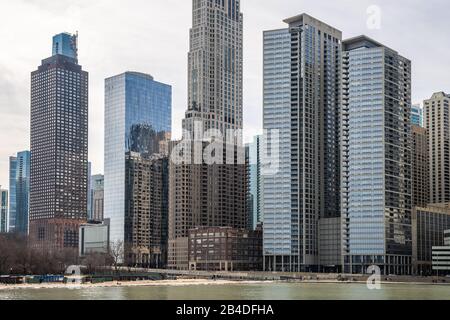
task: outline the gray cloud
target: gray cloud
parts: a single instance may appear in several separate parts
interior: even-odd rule
[[[151,73],[156,79],[173,85],[173,128],[175,137],[181,134],[181,120],[186,109],[187,89],[187,57],[191,19],[191,1],[185,0],[57,0],[0,0],[0,39],[2,43],[0,54],[0,184],[7,186],[7,156],[29,147],[29,84],[30,74],[51,52],[51,36],[63,31],[80,32],[80,62],[90,74],[90,158],[94,163],[94,172],[103,172],[103,78],[128,70]],[[447,0],[333,0],[242,0],[245,21],[244,102],[245,132],[248,141],[252,135],[260,132],[262,121],[262,30],[285,27],[282,20],[287,17],[306,12],[342,30],[345,38],[366,34],[395,49],[413,61],[413,100],[419,102],[428,97],[435,91],[450,90],[450,78],[446,75],[450,69],[448,32],[450,24],[447,14],[450,4]],[[376,4],[382,9],[381,30],[369,30],[366,25],[368,6]]]

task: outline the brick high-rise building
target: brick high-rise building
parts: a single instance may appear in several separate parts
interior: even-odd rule
[[[430,186],[429,177],[429,150],[427,129],[425,129],[416,125],[412,125],[412,139],[413,143],[412,158],[412,171],[413,193],[412,192],[413,200],[413,207],[423,207],[429,205],[430,194],[429,190]]]
[[[42,61],[42,65],[32,73],[31,80],[31,156],[30,199],[30,236],[31,244],[36,247],[59,250],[67,248],[78,249],[78,238],[79,226],[87,221],[88,145],[88,73],[83,71],[77,60],[77,37],[64,33],[53,37],[53,56]]]
[[[188,269],[188,240],[189,230],[198,227],[224,227],[243,228],[247,227],[246,206],[246,178],[245,153],[240,132],[235,132],[242,129],[243,115],[242,105],[243,61],[243,16],[240,10],[240,0],[221,1],[207,0],[193,0],[193,24],[190,34],[190,47],[188,67],[188,109],[183,123],[184,141],[172,143],[171,150],[175,150],[182,145],[193,151],[185,154],[183,163],[170,162],[169,213],[169,251],[168,266],[173,269]],[[214,141],[223,147],[223,154],[208,152],[218,160],[211,164],[201,156],[209,151],[210,143]],[[227,130],[236,130],[232,134]],[[227,154],[226,149],[232,150]]]

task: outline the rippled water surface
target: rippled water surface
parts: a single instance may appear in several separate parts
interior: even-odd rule
[[[69,289],[32,289],[0,290],[0,299],[51,300],[174,300],[269,300],[352,300],[356,299],[371,300],[416,300],[420,299],[439,300],[450,300],[450,286],[416,285],[383,285],[381,290],[368,290],[366,286],[361,284],[303,284],[281,283],[259,284],[205,285],[167,286],[93,288]]]

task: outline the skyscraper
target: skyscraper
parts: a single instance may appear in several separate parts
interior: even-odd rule
[[[413,207],[426,207],[430,202],[430,194],[429,190],[430,186],[429,172],[429,150],[427,129],[421,127],[416,125],[412,125],[412,174],[413,190],[412,194],[413,202]]]
[[[287,30],[278,30],[265,33],[264,90],[264,129],[280,129],[280,144],[290,143],[289,149],[282,149],[280,157],[280,166],[283,176],[268,179],[264,184],[265,193],[264,208],[265,229],[264,234],[265,269],[277,271],[311,271],[318,270],[319,260],[319,220],[339,217],[340,211],[339,114],[339,101],[340,65],[342,32],[306,14],[302,14],[285,20],[289,26]],[[279,187],[291,196],[278,201]],[[287,179],[290,179],[288,190]],[[286,123],[280,123],[283,118]],[[289,155],[283,153],[289,150]],[[276,106],[282,107],[279,111]]]
[[[262,164],[262,142],[263,136],[255,136],[253,142],[246,145],[246,150],[248,165],[248,179],[247,183],[248,193],[248,206],[247,204],[249,223],[249,227],[255,231],[258,225],[263,222],[263,187]]]
[[[32,73],[31,80],[31,167],[30,190],[30,238],[32,246],[58,250],[68,248],[77,250],[79,226],[87,220],[88,125],[88,75],[78,63],[77,54],[77,37],[66,34],[60,34],[54,38],[53,49],[54,55],[42,61],[42,65]],[[70,45],[61,44],[58,39],[70,39]]]
[[[165,268],[167,257],[168,225],[168,156],[155,154],[151,157],[145,157],[138,153],[130,152],[126,158],[126,216],[125,220],[126,236],[125,246],[126,251],[125,262],[129,265],[156,268]]]
[[[170,162],[169,179],[169,268],[188,269],[188,240],[189,230],[198,227],[222,227],[243,228],[247,226],[246,207],[245,166],[245,151],[242,145],[242,133],[237,131],[242,129],[243,115],[243,16],[240,10],[240,1],[193,0],[193,24],[190,34],[190,46],[188,66],[188,109],[183,121],[184,141],[172,144],[172,150],[184,144],[194,152],[187,152],[187,159],[181,163]],[[223,151],[212,152],[216,161],[212,164],[196,157],[209,152],[209,141],[223,146]]]
[[[91,180],[90,191],[92,200],[91,205],[91,209],[92,215],[90,219],[97,222],[102,222],[104,219],[104,175],[92,175]]]
[[[342,102],[342,198],[343,264],[345,273],[366,273],[369,266],[376,265],[380,267],[382,274],[409,274],[411,270],[412,240],[411,229],[412,201],[411,156],[411,62],[393,50],[365,36],[361,36],[343,41]]]
[[[0,188],[0,233],[4,233],[8,232],[8,190],[1,189],[1,185]]]
[[[271,269],[271,261],[277,257],[293,256],[292,242],[291,181],[291,68],[291,36],[288,28],[277,30],[265,31],[263,35],[264,49],[264,56],[263,75],[264,79],[263,102],[263,128],[269,133],[278,131],[278,139],[269,134],[264,139],[272,145],[278,147],[279,153],[277,161],[278,165],[278,171],[276,175],[263,175],[263,214],[264,224],[263,233],[265,270]]]
[[[192,14],[193,24],[190,34],[190,50],[188,56],[188,109],[183,124],[183,129],[192,133],[196,121],[202,122],[204,130],[215,129],[219,130],[224,134],[227,129],[242,129],[243,123],[243,16],[240,10],[240,0],[219,1],[215,0],[192,0],[193,10]]]
[[[164,143],[170,140],[172,116],[171,112],[172,104],[172,89],[169,85],[155,81],[151,75],[135,72],[125,72],[125,73],[106,79],[105,84],[105,170],[104,185],[105,205],[104,212],[105,218],[110,219],[110,237],[112,243],[122,243],[127,250],[126,257],[130,252],[130,240],[133,236],[133,229],[128,218],[132,213],[128,211],[127,203],[133,195],[128,193],[126,189],[127,175],[129,171],[127,167],[127,159],[132,153],[144,158],[149,158],[166,150]],[[146,181],[139,181],[140,185]],[[141,201],[150,201],[148,198]]]
[[[445,203],[450,202],[450,122],[450,95],[443,92],[433,93],[430,99],[424,101],[425,127],[428,131],[429,153],[430,203]]]
[[[78,59],[78,34],[74,35],[67,33],[61,33],[53,37],[53,41],[52,54],[54,56],[58,55],[62,55],[76,60]]]
[[[88,189],[87,200],[87,214],[88,220],[92,220],[92,194],[91,190],[92,182],[92,163],[90,162],[88,162],[88,169],[87,173],[88,181],[88,186],[87,191]]]
[[[414,125],[422,127],[424,126],[423,120],[423,110],[420,104],[414,104],[416,105],[412,105],[411,112],[411,123]]]
[[[17,157],[12,155],[9,159],[9,201],[8,224],[8,228],[9,232],[13,232],[15,228],[16,220],[16,183],[15,183],[17,172]]]
[[[30,185],[30,152],[28,151],[18,152],[16,157],[10,157],[10,196],[9,200],[10,206],[9,231],[13,233],[28,234],[29,220],[29,207]]]

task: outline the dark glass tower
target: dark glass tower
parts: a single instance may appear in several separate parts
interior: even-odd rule
[[[78,248],[78,229],[80,224],[86,222],[87,218],[88,128],[88,73],[83,71],[77,60],[77,38],[67,34],[55,35],[53,47],[58,46],[54,43],[59,39],[70,38],[70,45],[65,45],[63,50],[54,50],[54,55],[42,61],[42,65],[32,73],[31,80],[31,159],[30,204],[30,239],[33,246],[51,249]]]
[[[105,218],[110,219],[111,242],[125,245],[125,263],[134,265],[147,266],[152,262],[152,266],[160,266],[162,252],[155,249],[155,237],[160,237],[159,227],[149,227],[153,223],[157,224],[166,223],[159,217],[168,215],[160,208],[167,205],[167,199],[156,199],[150,188],[162,184],[161,174],[155,175],[151,172],[152,168],[151,158],[157,155],[161,156],[167,154],[167,146],[171,136],[172,108],[172,86],[157,81],[150,75],[137,72],[126,72],[105,80],[105,166],[104,189],[104,212]],[[160,201],[165,201],[164,206]],[[154,257],[159,254],[159,258]]]

